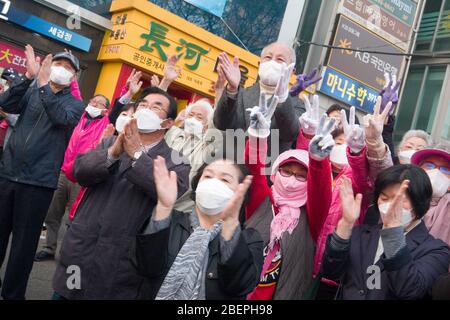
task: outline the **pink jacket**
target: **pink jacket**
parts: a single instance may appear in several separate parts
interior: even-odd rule
[[[360,193],[363,195],[363,199],[361,207],[361,214],[358,223],[359,225],[364,219],[365,213],[370,204],[369,193],[373,186],[369,177],[369,166],[366,157],[366,148],[357,156],[352,156],[350,153],[348,148],[347,151],[347,156],[349,163],[333,181],[332,196],[331,204],[329,208],[327,217],[318,239],[315,257],[314,258],[314,267],[313,272],[315,277],[320,270],[323,255],[326,245],[327,236],[333,232],[342,216],[342,211],[341,207],[339,191],[342,180],[342,176],[348,177],[352,182],[353,189],[355,194]],[[332,174],[331,165],[327,169],[328,174]]]
[[[72,96],[76,98],[76,99],[81,101],[83,100],[81,94],[77,80],[73,80],[70,86]]]
[[[450,193],[447,192],[444,196],[439,199],[433,199],[429,210],[426,214],[423,219],[431,235],[445,242],[450,246]]]
[[[72,174],[73,165],[76,158],[80,153],[85,153],[89,150],[95,148],[102,136],[104,130],[109,123],[109,119],[106,115],[100,119],[91,120],[87,128],[84,127],[88,119],[86,117],[86,113],[83,114],[78,124],[75,128],[72,135],[65,153],[64,160],[61,170],[65,173],[68,179],[76,183],[76,180]]]
[[[343,175],[349,178],[352,182],[353,189],[355,193],[361,193],[363,197],[361,208],[361,214],[358,223],[362,223],[364,219],[366,211],[370,204],[370,192],[372,191],[374,179],[380,171],[388,167],[392,166],[392,162],[389,150],[388,148],[384,159],[372,159],[368,157],[366,146],[358,156],[352,156],[347,148],[347,155],[349,166],[344,167],[341,173],[334,179],[331,197],[331,203],[329,207],[325,208],[327,217],[318,238],[314,262],[313,273],[315,277],[319,273],[328,235],[332,233],[336,227],[342,215],[339,193],[339,187],[342,180],[340,179]],[[297,148],[307,148],[309,142],[300,131],[297,142]],[[321,167],[326,172],[322,172],[323,175],[332,175],[331,165]],[[329,195],[323,195],[325,199]],[[319,212],[314,214],[323,215]]]

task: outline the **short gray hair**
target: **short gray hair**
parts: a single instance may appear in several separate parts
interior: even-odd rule
[[[401,149],[408,139],[415,137],[422,139],[427,143],[427,147],[430,147],[432,144],[432,140],[430,135],[426,132],[422,130],[410,130],[406,132],[401,141],[399,145],[398,144],[398,149]]]
[[[265,46],[261,52],[261,57],[262,57],[265,51],[269,48],[274,45],[281,45],[285,47],[289,50],[291,60],[291,64],[292,63],[296,64],[296,53],[293,47],[283,42],[273,42],[266,46]]]

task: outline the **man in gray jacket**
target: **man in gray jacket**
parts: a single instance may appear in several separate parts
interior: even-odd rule
[[[289,95],[289,81],[293,71],[296,59],[295,52],[292,48],[285,44],[276,42],[269,45],[262,50],[260,64],[258,73],[259,77],[259,81],[247,89],[240,87],[241,77],[239,66],[239,61],[236,56],[232,63],[224,52],[219,57],[219,67],[223,71],[228,83],[226,89],[219,102],[215,111],[214,118],[214,125],[218,130],[237,129],[247,130],[250,122],[250,114],[247,109],[259,105],[259,99],[261,91],[265,92],[267,96],[277,95],[280,99],[279,104],[272,118],[271,125],[271,129],[279,129],[279,151],[280,153],[291,148],[296,140],[299,130],[299,124],[298,119],[305,111],[304,105],[298,98]]]

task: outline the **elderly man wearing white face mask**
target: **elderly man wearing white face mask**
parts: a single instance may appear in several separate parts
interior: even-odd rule
[[[198,170],[205,162],[209,162],[217,155],[221,154],[223,141],[223,133],[213,127],[212,120],[214,111],[212,106],[207,99],[201,99],[187,106],[185,114],[186,118],[184,121],[184,129],[174,126],[165,134],[165,139],[169,147],[182,154],[189,160],[191,166],[190,181],[196,175]],[[190,212],[194,205],[190,195],[191,189],[176,201],[174,208],[179,211],[184,212]]]
[[[190,168],[186,159],[178,164],[173,161],[173,150],[167,146],[163,136],[173,124],[173,120],[176,116],[176,100],[160,88],[152,87],[144,90],[137,102],[134,117],[126,124],[122,133],[117,137],[105,138],[95,149],[80,155],[76,158],[73,171],[74,176],[81,186],[88,188],[77,210],[76,216],[66,234],[61,249],[61,258],[58,262],[53,282],[55,293],[69,300],[84,299],[135,299],[143,280],[137,273],[130,256],[134,238],[140,228],[149,217],[157,202],[155,179],[153,172],[154,161],[159,156],[165,158],[168,168],[176,173],[175,185],[181,196],[188,188],[188,179]],[[82,271],[81,277],[82,289],[73,291],[67,287],[68,275],[66,271],[68,265],[78,265]]]
[[[269,98],[275,95],[280,98],[278,106],[271,120],[271,129],[279,129],[279,151],[282,152],[291,149],[296,139],[299,129],[298,117],[305,111],[303,103],[296,97],[289,95],[289,81],[295,65],[296,60],[295,51],[286,44],[277,42],[270,44],[262,50],[258,76],[259,74],[259,81],[249,88],[245,89],[241,87],[241,76],[239,66],[239,59],[235,57],[232,63],[225,52],[219,56],[219,67],[223,72],[228,83],[225,91],[217,105],[214,116],[214,124],[218,130],[235,129],[247,130],[249,126],[250,120],[249,114],[245,110],[253,107],[259,104],[260,92],[264,92]],[[295,88],[297,92],[305,87],[299,89]],[[307,84],[302,82],[303,86]]]
[[[84,109],[83,103],[72,96],[70,86],[80,68],[78,59],[70,52],[61,52],[53,56],[49,53],[42,62],[35,56],[33,48],[27,44],[25,49],[27,73],[13,84],[9,90],[0,95],[0,105],[6,113],[20,114],[19,120],[3,154],[0,164],[0,185],[2,191],[0,195],[0,266],[3,262],[11,233],[13,234],[10,256],[2,289],[2,298],[7,299],[24,299],[29,275],[32,268],[34,255],[37,247],[43,222],[57,184],[68,140],[73,129],[79,121]]]

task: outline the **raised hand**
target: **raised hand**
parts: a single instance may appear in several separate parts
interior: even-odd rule
[[[308,74],[301,74],[297,76],[296,81],[292,87],[291,86],[290,92],[289,92],[291,96],[298,96],[300,92],[304,91],[305,89],[314,84],[320,81],[322,78],[318,73],[318,68],[314,68],[312,72]]]
[[[124,150],[128,155],[131,158],[133,158],[135,153],[141,150],[142,146],[142,142],[141,142],[137,124],[137,119],[134,118],[129,121],[124,127],[124,145],[123,143]]]
[[[159,87],[160,83],[160,80],[158,76],[154,74],[153,76],[152,74],[151,81],[151,86],[154,87]]]
[[[392,102],[388,102],[387,106],[385,108],[382,113],[380,113],[382,100],[382,96],[378,96],[373,115],[369,114],[363,117],[363,122],[365,129],[366,141],[382,141],[382,134],[384,125],[389,113],[392,106]]]
[[[239,67],[239,58],[234,56],[233,63],[229,60],[228,55],[223,51],[218,57],[221,69],[222,69],[226,79],[228,82],[228,88],[230,92],[236,92],[240,84],[241,78],[241,73]]]
[[[223,70],[220,64],[217,69],[218,75],[218,77],[214,84],[213,88],[215,92],[221,92],[224,90],[226,83],[226,78]]]
[[[45,58],[42,63],[41,67],[38,74],[38,87],[42,87],[48,84],[50,80],[51,68],[53,56],[50,54],[45,57]]]
[[[397,192],[386,213],[382,218],[384,228],[392,228],[402,226],[403,206],[403,202],[406,195],[406,191],[409,186],[410,180],[404,180],[401,185]]]
[[[181,73],[181,67],[177,67],[176,65],[179,60],[178,56],[176,55],[171,55],[168,59],[165,66],[164,71],[164,79],[168,81],[171,83],[177,79]]]
[[[306,112],[300,116],[299,120],[303,133],[310,136],[314,136],[316,134],[320,119],[319,112],[320,114],[319,107],[319,99],[318,95],[314,95],[312,99],[312,105],[310,102],[308,97],[302,95],[302,99],[306,108]]]
[[[108,124],[106,128],[104,130],[102,135],[102,139],[101,140],[112,137],[113,136],[115,131],[115,127],[111,124]]]
[[[141,82],[140,80],[142,76],[142,72],[141,71],[135,72],[134,68],[132,74],[128,79],[127,82],[129,90],[127,94],[128,94],[130,98],[134,96],[135,94],[139,92],[143,84],[142,80]]]
[[[318,126],[316,135],[314,137],[310,142],[309,146],[309,150],[310,156],[317,161],[321,161],[330,156],[331,151],[335,144],[334,140],[331,134],[336,120],[333,118],[328,119],[327,115],[323,114]]]
[[[261,91],[260,96],[259,105],[252,108],[248,108],[246,111],[250,112],[250,125],[248,130],[249,134],[255,137],[262,138],[267,138],[270,134],[271,120],[277,106],[279,100],[277,96],[273,96],[272,100],[269,107],[267,107],[267,98],[265,93]]]
[[[383,89],[380,93],[381,98],[382,96],[381,108],[381,112],[383,112],[388,104],[390,101],[394,107],[398,102],[398,92],[400,85],[401,81],[397,81],[396,76],[397,75],[392,75],[391,77],[389,73],[385,73],[385,85]],[[389,114],[390,115],[394,114],[393,113],[395,108],[391,108]]]
[[[287,66],[283,63],[282,69],[282,73],[277,85],[274,95],[279,97],[279,103],[284,103],[287,99],[289,96],[289,84],[294,67],[295,69],[295,64],[293,63]]]
[[[119,158],[119,157],[124,151],[124,133],[120,133],[119,135],[112,146],[109,148],[108,153],[114,158]]]
[[[338,224],[336,231],[339,237],[346,239],[350,238],[352,229],[354,225],[358,219],[360,215],[361,209],[362,195],[358,194],[354,197],[354,192],[352,187],[352,183],[350,179],[342,175],[341,182],[339,189],[342,211],[342,216]]]
[[[164,157],[158,156],[153,162],[153,175],[155,183],[158,199],[155,214],[155,220],[163,220],[169,216],[175,203],[177,199],[178,192],[177,183],[177,175],[175,171],[168,171]]]
[[[25,47],[26,67],[27,70],[25,76],[29,79],[33,79],[38,75],[40,67],[40,57],[36,57],[34,51],[33,47],[30,45],[26,45]]]
[[[250,186],[252,182],[252,176],[247,176],[242,183],[240,183],[232,198],[230,200],[224,209],[221,214],[221,218],[224,222],[222,226],[221,234],[223,238],[227,241],[231,239],[235,229],[239,224],[239,218],[240,210],[244,200],[246,193]]]
[[[345,111],[341,109],[341,116],[344,132],[346,142],[349,147],[352,154],[357,154],[361,152],[365,145],[365,136],[364,131],[359,125],[355,124],[355,108],[353,105],[350,109],[350,122],[347,121],[347,117]]]

